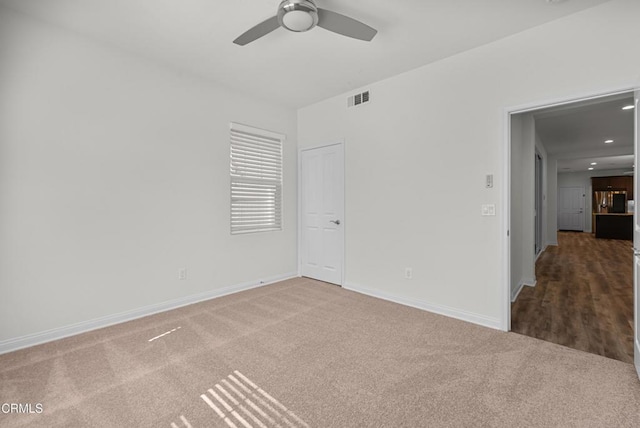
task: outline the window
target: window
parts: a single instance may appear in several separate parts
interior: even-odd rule
[[[230,140],[231,213],[231,233],[236,234],[269,231],[282,230],[282,146],[285,136],[280,134],[234,123],[231,123]]]

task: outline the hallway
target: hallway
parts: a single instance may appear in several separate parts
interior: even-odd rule
[[[621,240],[595,239],[593,234],[577,232],[558,232],[558,246],[550,246],[541,254],[536,263],[537,284],[534,288],[525,286],[512,306],[511,331],[633,364],[633,250],[631,241]]]

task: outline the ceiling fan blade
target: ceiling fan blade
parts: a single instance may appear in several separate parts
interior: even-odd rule
[[[238,45],[243,46],[271,32],[280,27],[277,16],[275,16],[264,21],[248,30],[232,42]]]
[[[330,31],[346,36],[365,41],[371,41],[378,31],[365,24],[341,14],[324,9],[318,8],[318,26]]]

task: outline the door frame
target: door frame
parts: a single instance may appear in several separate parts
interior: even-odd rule
[[[342,231],[342,236],[341,261],[342,265],[340,282],[339,286],[343,287],[345,282],[346,262],[346,207],[346,172],[345,149],[345,144],[344,139],[337,139],[336,141],[305,147],[298,147],[297,162],[297,240],[297,275],[301,278],[302,268],[302,199],[302,179],[303,175],[302,168],[302,156],[303,152],[311,150],[334,146],[338,146],[338,151],[342,157],[343,171],[343,187],[342,191],[343,199],[343,211],[341,220],[343,224]]]
[[[634,277],[633,289],[634,305],[634,329],[633,333],[634,349],[634,365],[639,378],[640,378],[640,290],[639,269],[640,257],[638,249],[640,245],[640,214],[635,207],[633,220],[634,228],[634,238],[633,242],[634,248],[634,269],[633,273]],[[634,149],[635,147],[634,160],[636,166],[638,162],[640,155],[640,88],[636,88],[634,92],[634,103],[635,107],[634,118]],[[634,203],[640,193],[638,176],[634,173]]]
[[[502,291],[500,295],[501,318],[500,327],[503,331],[511,331],[511,248],[510,244],[511,186],[511,116],[517,114],[531,112],[542,109],[564,105],[621,94],[632,93],[640,90],[638,86],[622,86],[596,92],[591,92],[546,100],[536,101],[520,105],[503,108],[503,172],[504,182],[502,199],[504,203],[501,211],[502,215],[500,231],[502,244]]]
[[[546,172],[544,166],[544,159],[537,147],[534,148],[535,164],[534,169],[535,179],[534,194],[535,200],[534,204],[535,214],[535,235],[534,239],[535,243],[535,248],[534,253],[536,260],[544,250],[545,246],[544,230],[545,217],[543,214],[545,206],[544,199],[545,199],[544,184],[544,175]]]

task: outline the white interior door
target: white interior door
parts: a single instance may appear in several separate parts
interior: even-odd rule
[[[300,196],[300,229],[301,235],[300,239],[301,275],[339,285],[343,283],[344,251],[344,152],[343,143],[301,151],[300,158],[301,169]]]
[[[634,360],[637,373],[640,378],[640,294],[639,290],[640,274],[640,216],[638,212],[640,205],[636,205],[634,212],[634,306]],[[639,101],[640,95],[640,91],[635,91],[635,128],[634,132],[635,144],[635,165],[638,165],[638,161],[640,153],[639,133],[640,119],[640,106]],[[639,192],[638,187],[640,184],[639,174],[637,172],[634,176],[634,200],[638,201]]]
[[[584,229],[584,219],[585,195],[583,187],[560,187],[558,194],[558,229],[562,230],[583,231]]]

